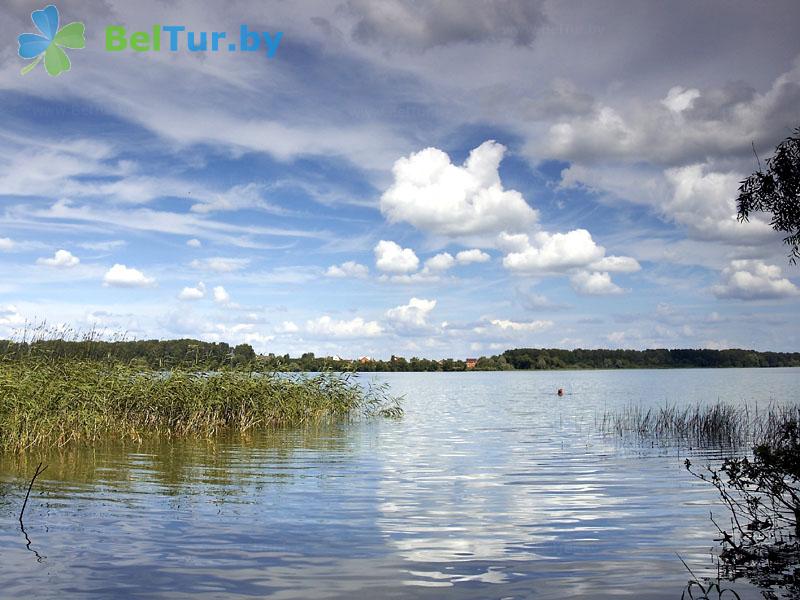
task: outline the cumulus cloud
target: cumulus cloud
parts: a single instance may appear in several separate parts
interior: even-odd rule
[[[346,278],[350,277],[355,278],[366,278],[369,273],[369,268],[366,266],[354,261],[347,261],[339,265],[331,265],[327,270],[325,274],[327,277],[338,278]]]
[[[24,323],[25,319],[18,309],[15,305],[4,305],[0,307],[0,325],[5,326],[16,326]]]
[[[9,238],[4,238],[0,238],[0,251],[8,251],[12,250],[15,246],[14,241]]]
[[[579,293],[586,295],[603,295],[620,294],[625,290],[614,284],[608,272],[599,272],[579,271],[570,277],[573,288]]]
[[[186,301],[190,301],[197,300],[201,299],[205,297],[206,290],[206,286],[203,282],[199,282],[195,287],[184,287],[178,296],[178,299]]]
[[[553,327],[554,323],[549,320],[517,321],[506,319],[488,319],[483,323],[473,328],[471,333],[479,336],[485,340],[492,340],[503,341],[528,339],[530,334],[545,331]]]
[[[482,263],[490,260],[490,256],[486,253],[478,249],[471,249],[458,252],[455,257],[447,252],[440,253],[426,260],[421,275],[429,275],[443,272],[452,268],[457,264],[464,265],[474,263]]]
[[[213,299],[217,304],[226,305],[231,302],[231,297],[230,295],[223,286],[215,286],[213,289]]]
[[[355,318],[351,320],[336,320],[326,315],[313,320],[307,321],[305,328],[306,332],[312,335],[321,337],[342,338],[353,338],[374,337],[380,335],[384,330],[377,321],[366,321],[360,317]]]
[[[187,240],[186,245],[193,248],[198,248],[202,246],[202,244],[200,240],[196,238],[192,238],[192,239]]]
[[[290,334],[299,332],[299,328],[298,325],[291,321],[284,321],[275,328],[275,332],[283,334]]]
[[[510,234],[507,232],[501,232],[498,236],[496,242],[497,247],[506,252],[510,253],[515,252],[519,253],[525,251],[530,245],[530,240],[528,235],[524,233]]]
[[[151,287],[156,284],[155,279],[148,277],[140,271],[134,268],[130,268],[122,264],[116,264],[108,270],[104,276],[103,281],[104,286],[129,288],[140,287]]]
[[[641,270],[641,266],[635,258],[624,256],[615,256],[611,255],[603,258],[590,264],[589,268],[594,271],[599,271],[625,273],[632,273]]]
[[[427,325],[426,318],[435,307],[438,301],[422,299],[414,297],[405,305],[398,306],[387,311],[386,316],[391,320],[397,323],[409,326],[418,327],[423,327]]]
[[[352,38],[359,43],[372,46],[379,46],[390,52],[404,52],[419,53],[436,47],[460,44],[495,42],[508,42],[517,46],[528,46],[533,45],[537,32],[546,21],[540,0],[497,0],[491,3],[480,0],[460,0],[456,2],[437,0],[421,3],[410,0],[385,0],[377,4],[368,0],[351,0],[346,4],[345,15],[356,18],[351,31]],[[317,23],[330,31],[331,25],[328,21],[318,19]]]
[[[238,258],[212,257],[205,259],[195,259],[189,264],[194,268],[200,270],[208,270],[220,273],[226,273],[238,271],[244,269],[249,263],[249,259]]]
[[[448,270],[454,266],[457,260],[450,254],[445,252],[436,255],[425,261],[425,270],[432,272],[440,272]]]
[[[415,271],[419,265],[419,260],[414,251],[409,248],[403,248],[398,244],[392,241],[381,240],[374,248],[374,252],[376,260],[376,267],[381,271],[386,273],[401,274],[406,274]]]
[[[696,239],[714,240],[739,244],[764,241],[772,235],[771,226],[756,214],[747,223],[737,222],[735,200],[742,176],[736,173],[711,172],[702,165],[695,164],[665,171],[666,180],[672,187],[672,195],[662,210],[678,223],[687,227],[689,235]]]
[[[730,171],[716,171],[703,164],[695,164],[667,169],[662,171],[639,166],[591,167],[574,164],[562,171],[560,185],[562,189],[585,187],[612,200],[621,199],[627,202],[649,205],[660,218],[683,227],[690,238],[702,241],[717,241],[733,245],[757,245],[771,238],[773,234],[769,225],[760,214],[752,215],[749,223],[737,222],[735,201],[739,184],[745,175]]]
[[[719,298],[724,298],[746,300],[762,300],[796,296],[799,290],[789,279],[782,277],[781,268],[775,265],[769,265],[760,260],[734,260],[722,271],[720,283],[712,287],[712,292]]]
[[[701,96],[700,91],[694,88],[686,89],[681,86],[674,86],[669,90],[667,95],[661,102],[666,108],[675,113],[679,113],[691,107],[695,100]]]
[[[526,322],[520,322],[503,319],[494,319],[489,322],[494,327],[503,331],[524,332],[539,331],[547,329],[553,326],[553,322],[548,320],[538,320]]]
[[[406,222],[421,230],[438,235],[454,237],[488,234],[495,236],[504,231],[512,232],[525,230],[536,222],[538,215],[527,203],[518,191],[503,189],[498,169],[506,148],[493,141],[488,141],[473,150],[462,166],[452,164],[448,155],[437,148],[428,148],[397,160],[393,168],[394,182],[381,197],[380,209],[390,222]]]
[[[543,145],[529,148],[532,154],[586,164],[608,163],[611,158],[636,164],[644,161],[667,167],[704,162],[710,156],[745,156],[752,153],[751,142],[760,150],[768,151],[786,135],[785,124],[793,122],[800,99],[800,63],[796,63],[791,69],[776,78],[768,91],[760,93],[735,85],[701,90],[672,86],[662,100],[629,102],[625,107],[599,104],[589,114],[559,121],[551,125]]]
[[[77,266],[80,262],[79,258],[75,256],[70,252],[66,250],[61,249],[56,251],[53,257],[49,258],[40,258],[35,262],[40,265],[58,268],[71,268]]]
[[[602,259],[605,251],[603,247],[596,244],[587,230],[583,229],[577,229],[564,234],[560,233],[551,234],[544,232],[537,233],[533,239],[533,243],[527,238],[526,246],[523,250],[510,253],[503,258],[503,265],[511,271],[526,273],[561,272],[572,268],[581,267]],[[523,242],[521,237],[518,241]]]
[[[458,252],[456,255],[456,261],[461,264],[482,263],[487,262],[491,259],[489,255],[479,249],[471,249]]]

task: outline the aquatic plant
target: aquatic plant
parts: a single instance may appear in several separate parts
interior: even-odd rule
[[[737,406],[722,402],[711,404],[698,404],[681,407],[673,404],[654,408],[631,405],[618,410],[604,412],[597,422],[601,432],[621,436],[635,436],[639,438],[683,440],[693,445],[719,445],[739,447],[758,441],[766,443],[780,436],[785,423],[800,419],[800,405],[784,405],[770,404],[765,408],[753,407],[746,405]]]
[[[702,470],[696,470],[688,458],[685,462],[686,468],[692,475],[714,486],[729,514],[729,523],[720,525],[712,513],[712,520],[720,536],[721,551],[719,557],[720,571],[728,580],[744,576],[765,589],[777,588],[786,591],[790,597],[800,597],[800,421],[796,412],[788,415],[754,445],[750,455],[727,458],[719,467],[709,466]]]
[[[0,451],[18,451],[37,446],[62,446],[72,443],[91,443],[107,436],[137,440],[153,435],[212,435],[227,429],[246,431],[258,428],[302,425],[324,419],[371,415],[398,416],[402,413],[398,400],[390,396],[385,386],[362,385],[352,373],[323,373],[314,375],[265,373],[233,368],[210,372],[191,371],[178,368],[167,371],[158,371],[116,361],[55,357],[31,353],[0,356]]]

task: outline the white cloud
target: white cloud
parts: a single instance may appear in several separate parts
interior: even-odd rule
[[[133,287],[151,287],[155,285],[155,279],[148,277],[138,270],[134,268],[130,268],[122,264],[116,264],[106,272],[103,281],[105,286],[132,288]]]
[[[225,192],[217,193],[210,197],[198,199],[196,203],[191,206],[190,211],[198,213],[208,213],[220,211],[232,211],[247,208],[256,208],[266,204],[262,198],[263,186],[253,183],[234,186]]]
[[[435,234],[453,237],[486,234],[496,235],[503,231],[520,231],[532,226],[537,220],[537,212],[528,205],[520,193],[514,190],[505,190],[501,182],[498,169],[506,148],[493,141],[488,141],[472,151],[463,166],[454,165],[447,154],[436,148],[428,148],[397,160],[393,166],[394,182],[381,197],[381,210],[390,222],[406,222],[421,230]]]
[[[366,266],[354,261],[347,261],[339,265],[331,265],[325,273],[327,277],[340,278],[345,278],[349,277],[358,278],[366,278],[369,273],[369,268]]]
[[[719,298],[727,298],[745,300],[754,300],[771,299],[794,296],[800,291],[789,279],[782,277],[781,267],[769,265],[760,260],[734,260],[721,273],[721,283],[712,288],[712,292]]]
[[[430,312],[435,308],[437,301],[417,298],[414,297],[405,305],[398,306],[387,311],[386,315],[391,320],[401,324],[417,327],[422,327],[426,325],[426,320]]]
[[[186,245],[193,248],[199,248],[203,245],[202,244],[200,240],[196,238],[192,238],[192,239],[187,240]]]
[[[382,272],[399,274],[413,272],[419,267],[419,259],[411,248],[404,248],[392,241],[381,240],[374,248],[374,252],[376,260],[376,267]]]
[[[518,322],[509,320],[495,319],[490,321],[491,325],[503,331],[526,332],[539,331],[551,328],[553,326],[553,322],[548,320],[539,320],[527,322]]]
[[[295,323],[291,321],[285,321],[275,328],[276,333],[286,333],[288,334],[292,333],[296,333],[299,331],[299,327]]]
[[[395,275],[390,276],[385,274],[382,275],[377,279],[382,282],[387,282],[401,284],[431,284],[441,281],[441,277],[442,276],[425,268],[417,272],[409,274]]]
[[[506,232],[502,232],[497,236],[496,244],[498,248],[506,252],[524,252],[530,245],[530,241],[528,235],[524,233],[514,234],[510,234]]]
[[[223,286],[215,286],[213,289],[213,296],[214,300],[217,304],[226,305],[230,303],[231,299],[230,295]]]
[[[606,272],[597,272],[579,271],[571,276],[571,281],[574,289],[581,294],[590,295],[606,295],[622,293],[624,290],[612,282],[610,275]]]
[[[226,273],[233,272],[244,269],[249,263],[249,259],[235,258],[214,257],[205,259],[194,259],[190,264],[193,268],[201,270],[208,270],[220,273]]]
[[[379,323],[375,321],[366,321],[360,317],[355,318],[351,320],[335,320],[326,315],[313,320],[307,321],[305,329],[308,334],[322,337],[343,338],[351,338],[374,337],[380,335],[383,330]]]
[[[667,96],[660,102],[667,108],[674,113],[680,113],[691,107],[694,101],[701,96],[700,91],[694,88],[686,89],[680,86],[674,86],[669,90]]]
[[[607,202],[621,199],[627,202],[647,205],[664,220],[682,226],[691,238],[704,241],[719,241],[733,245],[758,245],[775,236],[769,225],[760,214],[752,215],[749,223],[741,223],[736,220],[736,200],[739,183],[745,176],[733,171],[716,171],[705,165],[695,164],[663,170],[648,169],[640,166],[592,167],[574,164],[562,171],[560,187],[566,189],[584,186],[604,196]]]
[[[607,256],[599,260],[590,264],[589,269],[596,271],[628,273],[636,272],[642,269],[638,261],[631,257],[621,256]]]
[[[489,319],[482,324],[475,327],[471,330],[471,334],[480,336],[485,341],[489,341],[493,340],[506,342],[514,340],[521,341],[530,339],[530,334],[545,331],[551,329],[555,323],[549,320],[517,321],[506,319]]]
[[[5,305],[0,307],[0,325],[7,326],[14,326],[23,324],[26,320],[15,305]]]
[[[179,293],[178,298],[185,301],[199,300],[205,297],[206,290],[206,286],[203,282],[199,282],[196,287],[184,287],[182,291]]]
[[[488,262],[490,259],[489,255],[479,249],[471,249],[458,252],[456,255],[456,261],[461,264],[480,263]]]
[[[524,250],[510,253],[503,258],[503,265],[511,271],[526,273],[559,272],[573,268],[585,266],[603,258],[604,248],[596,244],[587,230],[583,229],[577,229],[564,234],[558,233],[552,234],[541,232],[535,235],[533,244],[529,243]]]
[[[454,266],[456,261],[452,255],[446,252],[443,252],[428,259],[425,263],[425,270],[436,272],[446,271]]]
[[[0,238],[0,251],[8,251],[12,250],[15,246],[14,241],[9,238]]]
[[[95,251],[108,252],[120,247],[124,246],[128,243],[123,240],[107,240],[109,241],[91,242],[86,242],[78,243],[77,245],[85,249]]]
[[[737,222],[735,200],[738,194],[737,190],[743,177],[736,173],[712,172],[700,164],[665,170],[665,177],[672,189],[672,196],[661,209],[676,222],[686,227],[690,236],[697,239],[724,241],[740,244],[763,241],[772,235],[770,225],[757,215],[753,215],[748,223]]]
[[[67,250],[60,249],[56,251],[52,258],[40,258],[35,262],[40,265],[58,268],[71,268],[77,266],[80,262],[79,258],[73,255]]]
[[[584,164],[607,164],[615,159],[633,164],[646,162],[664,166],[693,164],[714,157],[738,155],[745,156],[751,152],[751,142],[759,149],[773,148],[776,141],[786,136],[786,125],[800,99],[800,62],[795,61],[792,68],[775,79],[770,89],[758,94],[745,83],[729,84],[724,87],[701,90],[672,86],[664,100],[628,99],[617,106],[597,104],[590,113],[559,121],[551,125],[542,146],[530,144],[528,150],[535,156],[561,159]]]

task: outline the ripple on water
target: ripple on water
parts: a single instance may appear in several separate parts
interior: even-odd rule
[[[695,462],[719,458],[730,450],[709,447],[689,450],[682,441],[622,439],[597,432],[597,419],[604,411],[636,403],[652,406],[722,399],[734,403],[765,401],[764,395],[795,398],[800,387],[800,370],[775,370],[392,374],[381,377],[406,398],[406,414],[401,420],[373,421],[205,440],[102,446],[39,455],[0,457],[0,597],[36,597],[304,598],[555,598],[678,597],[688,577],[676,551],[698,572],[710,573],[714,533],[707,518],[715,494],[684,471],[681,461],[690,454]],[[40,563],[27,547],[15,517],[31,472],[41,458],[50,468],[38,481],[25,520],[32,548],[46,558]],[[736,586],[743,598],[759,596],[753,589]],[[552,391],[563,386],[570,394],[558,400]]]

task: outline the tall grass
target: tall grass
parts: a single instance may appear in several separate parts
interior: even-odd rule
[[[300,425],[328,418],[374,415],[398,416],[402,411],[397,400],[389,396],[385,387],[361,386],[353,374],[324,373],[312,376],[261,373],[245,370],[227,370],[205,373],[176,369],[166,372],[147,370],[120,362],[46,356],[32,354],[0,356],[0,451],[19,451],[38,446],[62,446],[73,443],[90,443],[107,436],[137,440],[152,435],[213,435],[225,429],[248,431],[256,428]]]
[[[621,436],[630,435],[651,439],[680,439],[703,445],[730,445],[737,446],[754,443],[768,443],[783,431],[787,423],[800,422],[800,405],[779,405],[771,404],[762,409],[746,405],[736,406],[722,402],[708,405],[700,404],[683,407],[668,405],[657,408],[644,408],[640,406],[628,406],[616,411],[606,411],[599,421],[600,431]]]

